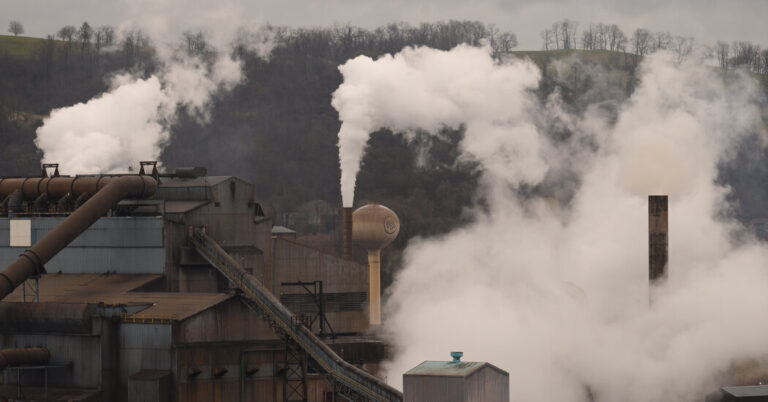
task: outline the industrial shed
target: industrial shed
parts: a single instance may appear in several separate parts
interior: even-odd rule
[[[403,375],[403,389],[405,402],[509,402],[509,374],[490,363],[482,362],[461,362],[459,353],[452,361],[426,361],[410,370]]]

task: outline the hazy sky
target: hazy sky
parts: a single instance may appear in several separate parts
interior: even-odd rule
[[[23,23],[29,36],[44,36],[67,24],[78,25],[87,20],[92,25],[110,24],[121,27],[133,23],[148,26],[149,31],[157,33],[177,33],[187,29],[204,28],[215,35],[215,25],[228,30],[238,24],[260,24],[268,22],[275,25],[313,26],[347,22],[364,27],[374,27],[388,22],[403,21],[413,23],[453,19],[470,19],[493,23],[518,35],[521,49],[537,49],[541,47],[540,32],[556,20],[567,18],[578,21],[583,25],[593,22],[617,23],[628,34],[638,27],[695,37],[703,43],[713,43],[720,39],[730,41],[742,39],[768,45],[768,0],[645,0],[609,0],[489,1],[432,0],[422,1],[394,0],[253,0],[21,0],[0,0],[0,22],[5,28],[10,20],[18,20]]]

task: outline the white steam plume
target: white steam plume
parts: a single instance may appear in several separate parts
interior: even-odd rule
[[[332,105],[337,109],[342,124],[339,133],[339,152],[343,206],[352,207],[356,178],[365,147],[372,131],[389,127],[404,131],[412,139],[416,128],[436,132],[440,127],[466,125],[466,138],[461,144],[466,153],[487,161],[487,168],[515,183],[540,181],[547,169],[540,157],[541,144],[531,123],[524,117],[528,100],[517,95],[535,87],[538,83],[540,73],[532,63],[497,64],[488,56],[485,49],[461,45],[448,52],[423,47],[407,48],[394,56],[386,55],[374,61],[367,56],[358,56],[339,67],[345,81],[333,94]],[[524,164],[528,169],[507,169],[507,163]],[[512,103],[505,104],[489,102],[488,99],[505,99]],[[516,136],[502,136],[500,132],[514,129]]]
[[[740,224],[726,216],[728,188],[716,183],[717,165],[731,159],[735,145],[748,135],[765,135],[756,102],[758,95],[754,81],[745,74],[724,84],[721,75],[695,61],[678,66],[664,53],[647,57],[640,68],[641,84],[621,108],[615,124],[594,107],[578,117],[561,110],[556,97],[537,107],[527,90],[536,85],[537,73],[529,61],[513,61],[503,66],[494,65],[487,51],[460,47],[448,52],[410,48],[402,54],[373,61],[357,58],[342,68],[347,89],[335,99],[345,125],[406,131],[465,123],[467,132],[461,146],[464,155],[478,161],[484,170],[481,191],[488,208],[475,207],[475,222],[439,238],[414,240],[405,251],[405,266],[387,295],[385,327],[398,351],[386,368],[390,382],[399,386],[402,373],[424,360],[447,360],[450,350],[464,350],[467,360],[489,361],[510,372],[511,399],[522,401],[659,401],[702,400],[702,395],[717,388],[717,378],[735,359],[768,355],[768,247],[744,234]],[[648,303],[647,194],[670,194],[670,264],[668,281],[655,291],[653,306]],[[579,175],[580,184],[569,204],[554,210],[544,199],[516,197],[515,183],[557,187],[557,170],[568,169]],[[534,122],[557,117],[574,132],[568,140],[554,140]],[[452,65],[490,66],[470,91],[462,84],[473,75]],[[358,150],[363,149],[365,134],[341,132],[354,138]],[[494,71],[510,71],[505,80],[494,80]],[[422,96],[425,85],[434,97]],[[417,82],[426,78],[432,85]]]
[[[62,172],[73,173],[109,173],[124,172],[141,160],[158,160],[164,146],[168,143],[170,126],[175,118],[178,107],[182,106],[202,121],[208,121],[211,95],[220,90],[229,90],[243,79],[240,62],[226,55],[220,55],[211,63],[206,63],[196,57],[173,57],[169,55],[160,71],[145,80],[128,74],[117,75],[111,79],[111,90],[84,103],[53,110],[42,126],[37,129],[36,145],[43,153],[43,162],[60,162]]]

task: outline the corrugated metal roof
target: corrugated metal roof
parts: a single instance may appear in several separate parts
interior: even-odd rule
[[[727,387],[722,387],[723,392],[736,397],[743,397],[768,396],[768,385],[756,385],[754,386],[749,386]]]
[[[441,361],[424,361],[424,362],[408,371],[403,375],[420,376],[444,376],[465,377],[484,367],[489,367],[506,374],[506,372],[491,364],[486,362],[461,362],[457,363]]]
[[[186,213],[193,210],[210,203],[210,201],[165,201],[165,213]]]
[[[162,277],[162,275],[82,274],[45,274],[39,280],[39,293],[41,302],[96,303],[133,305],[147,305],[145,309],[136,314],[137,318],[158,318],[174,320],[183,320],[218,304],[234,296],[221,293],[139,292],[130,291]],[[22,287],[20,286],[4,300],[9,301],[22,301]],[[27,293],[27,301],[31,300],[32,294],[28,286]]]
[[[188,179],[184,178],[161,178],[160,187],[208,187],[213,186],[232,178],[232,176],[203,176],[205,177],[192,178]]]

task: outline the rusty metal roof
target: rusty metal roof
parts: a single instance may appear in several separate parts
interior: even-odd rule
[[[218,304],[234,296],[221,293],[154,292],[131,292],[133,290],[163,277],[161,275],[87,274],[44,274],[39,281],[39,294],[41,302],[98,303],[138,306],[147,306],[139,312],[128,317],[135,322],[145,322],[150,320],[171,321],[183,320]],[[14,290],[4,301],[22,301],[22,286]],[[27,281],[27,302],[32,299],[32,281]]]
[[[483,368],[487,367],[508,375],[508,373],[489,363],[485,362],[461,362],[457,363],[442,361],[424,361],[424,362],[408,371],[403,375],[416,376],[439,376],[466,377]]]

